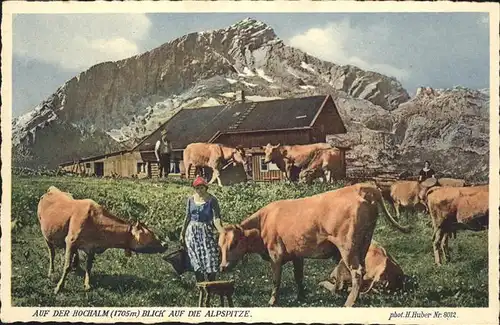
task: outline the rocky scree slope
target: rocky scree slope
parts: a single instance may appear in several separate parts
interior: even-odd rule
[[[237,90],[244,90],[247,100],[254,101],[321,94],[333,94],[349,133],[335,141],[349,141],[355,147],[348,156],[354,169],[400,168],[392,158],[413,148],[427,152],[428,148],[419,139],[431,135],[430,139],[441,138],[442,143],[459,144],[458,136],[452,136],[457,120],[448,118],[445,111],[441,112],[443,122],[430,125],[425,131],[419,128],[428,106],[439,105],[445,101],[434,103],[440,96],[423,100],[421,94],[412,100],[397,80],[374,72],[364,71],[352,66],[342,66],[320,60],[297,49],[285,45],[267,24],[247,18],[227,28],[208,32],[191,33],[145,53],[120,61],[97,64],[67,82],[31,112],[13,121],[14,160],[16,165],[54,167],[62,161],[131,147],[175,113],[178,109],[223,104],[233,100]],[[474,118],[465,116],[462,123],[481,132],[482,117]],[[450,125],[447,138],[431,131],[444,125]],[[460,101],[460,106],[449,107],[461,117],[467,103]],[[460,96],[461,92],[452,92],[451,97]],[[474,100],[484,103],[484,96]],[[477,92],[471,92],[471,96],[477,96]],[[477,139],[485,137],[483,132]],[[56,143],[58,151],[53,150]]]

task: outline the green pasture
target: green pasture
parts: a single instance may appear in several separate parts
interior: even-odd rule
[[[62,292],[56,295],[52,292],[61,273],[62,263],[62,250],[56,253],[55,278],[47,279],[48,255],[39,227],[36,212],[39,197],[52,185],[71,193],[77,198],[91,198],[126,220],[140,220],[165,238],[173,238],[172,249],[178,247],[175,238],[179,232],[185,209],[186,198],[191,192],[189,184],[180,180],[165,181],[96,179],[65,176],[29,176],[14,175],[12,182],[12,301],[14,306],[77,306],[81,307],[102,306],[197,306],[197,296],[194,275],[188,272],[179,277],[160,255],[137,255],[127,258],[122,250],[109,250],[95,258],[92,277],[93,290],[84,292],[82,274],[71,273]],[[404,234],[396,231],[380,216],[374,237],[399,263],[415,284],[412,290],[390,294],[370,293],[359,298],[356,307],[486,307],[488,303],[488,266],[487,233],[459,232],[456,239],[449,240],[453,262],[439,267],[434,264],[431,245],[432,232],[429,217],[423,213],[410,212],[403,215],[401,222],[412,224],[412,233]],[[288,184],[259,184],[249,183],[220,188],[212,186],[211,191],[219,198],[224,222],[239,222],[264,205],[278,199],[303,197],[333,189],[342,185],[315,184],[311,186]],[[317,284],[328,277],[335,264],[332,260],[305,260],[306,302],[296,302],[296,288],[293,278],[293,266],[287,264],[283,269],[280,306],[290,307],[305,306],[342,307],[348,293],[332,295]],[[250,307],[266,307],[272,287],[270,265],[257,256],[251,255],[247,263],[238,265],[233,272],[220,276],[224,279],[236,279],[235,306]],[[81,253],[83,263],[85,254]]]

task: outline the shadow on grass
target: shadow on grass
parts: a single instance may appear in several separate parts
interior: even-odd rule
[[[118,292],[129,291],[142,292],[155,289],[159,286],[157,283],[148,279],[131,275],[119,275],[97,274],[93,274],[91,277],[92,288],[98,288],[105,289],[111,291]]]

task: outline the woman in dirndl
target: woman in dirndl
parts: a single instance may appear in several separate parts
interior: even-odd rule
[[[191,264],[195,272],[196,282],[209,281],[214,281],[219,267],[219,251],[217,241],[214,235],[214,227],[219,232],[223,230],[220,215],[220,208],[217,199],[208,192],[208,183],[201,177],[197,177],[192,184],[195,191],[193,195],[188,198],[186,209],[186,215],[181,233],[181,243],[186,247]]]

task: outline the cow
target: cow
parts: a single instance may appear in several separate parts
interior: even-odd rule
[[[372,240],[365,258],[366,272],[363,278],[364,286],[362,287],[363,293],[367,293],[377,284],[381,284],[386,288],[390,290],[395,290],[403,288],[405,276],[403,270],[394,258],[378,243],[374,240]],[[351,284],[351,275],[345,263],[342,261],[335,267],[327,281],[322,281],[319,285],[334,293],[338,290],[342,290],[345,284]]]
[[[41,197],[38,204],[37,213],[43,235],[49,254],[49,265],[48,278],[52,276],[54,265],[55,248],[65,248],[65,255],[63,273],[54,291],[56,294],[62,289],[73,262],[73,266],[78,263],[78,249],[88,254],[85,269],[84,290],[91,290],[90,276],[95,254],[100,254],[111,248],[119,248],[124,249],[127,256],[133,251],[137,253],[165,253],[166,248],[153,232],[140,222],[129,223],[115,216],[102,206],[90,199],[74,199],[71,194],[62,191],[52,185]]]
[[[306,182],[308,184],[312,183],[312,180],[317,177],[322,177],[325,183],[328,182],[332,182],[333,178],[333,174],[338,171],[341,172],[343,164],[341,151],[336,148],[331,148],[329,149],[321,149],[314,152],[310,161],[301,171],[299,175],[299,179]]]
[[[220,177],[220,172],[224,166],[232,162],[235,167],[238,163],[241,164],[246,165],[246,157],[244,149],[238,146],[239,147],[234,148],[219,144],[203,143],[190,143],[185,149],[183,153],[183,159],[185,168],[186,178],[188,178],[191,166],[194,166],[198,172],[199,168],[209,167],[213,170],[212,177],[208,184],[212,184],[216,179],[219,186],[223,186]]]
[[[239,224],[225,226],[219,235],[219,245],[221,253],[220,272],[230,271],[246,253],[258,253],[265,260],[270,261],[273,274],[273,289],[268,305],[276,306],[281,280],[281,270],[284,263],[293,262],[295,279],[298,289],[298,300],[304,298],[303,279],[303,270],[304,258],[323,259],[331,258],[342,259],[350,271],[353,286],[344,306],[351,307],[358,297],[361,283],[365,270],[365,257],[369,248],[378,217],[377,207],[381,207],[384,215],[394,227],[403,232],[411,230],[397,223],[388,211],[379,190],[373,184],[357,184],[354,185],[304,198],[275,201],[260,209]]]
[[[459,197],[457,204],[457,213],[456,215],[458,227],[470,230],[479,231],[487,229],[489,224],[489,191],[481,191],[471,195]]]
[[[466,187],[470,185],[468,182],[462,179],[446,178],[438,178],[437,181],[437,186],[450,187]]]
[[[428,210],[425,197],[428,190],[436,186],[455,187],[463,187],[467,183],[463,180],[448,178],[442,178],[438,179],[430,178],[423,182],[402,180],[395,181],[392,185],[388,186],[379,185],[379,188],[383,191],[383,196],[391,202],[396,212],[396,217],[400,218],[400,208],[402,207],[406,209],[411,208],[415,208],[420,205],[424,207],[427,212]]]
[[[486,201],[489,193],[488,185],[480,185],[482,186],[458,187],[436,187],[427,191],[426,196],[426,203],[428,207],[432,222],[433,230],[433,250],[436,265],[440,265],[450,259],[448,241],[451,234],[456,234],[457,226],[457,216],[459,203],[461,208],[460,217],[464,221],[469,218],[473,218],[484,213],[485,201],[475,203],[473,198],[479,198]],[[480,195],[478,194],[485,191],[486,195]]]
[[[302,168],[311,161],[311,158],[315,151],[322,149],[332,149],[332,146],[326,143],[318,143],[306,145],[283,145],[279,144],[274,146],[269,143],[263,148],[265,154],[264,163],[275,163],[287,180],[292,181],[291,172],[293,167]]]

